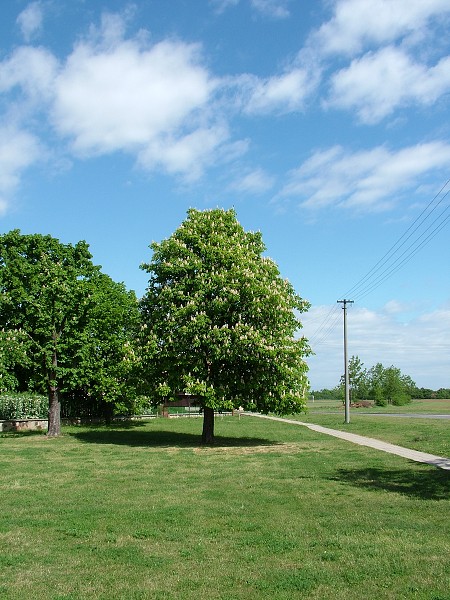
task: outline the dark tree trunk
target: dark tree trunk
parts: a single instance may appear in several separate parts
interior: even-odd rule
[[[103,412],[106,424],[111,424],[113,420],[114,409],[114,405],[110,402],[104,403],[104,407]]]
[[[60,405],[59,396],[57,387],[53,385],[49,387],[49,402],[48,423],[48,427],[47,436],[59,436],[61,432]]]
[[[202,438],[202,444],[211,445],[214,443],[214,409],[208,407],[204,407],[204,412]]]
[[[58,364],[56,347],[58,336],[55,330],[53,336],[53,344],[52,367],[49,374],[48,394],[49,396],[48,427],[47,436],[59,436],[61,432],[61,423],[60,414],[61,410],[57,382],[57,368]]]

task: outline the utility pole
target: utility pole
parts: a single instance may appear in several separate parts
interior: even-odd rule
[[[336,302],[343,304],[344,318],[344,370],[345,392],[345,422],[346,424],[350,423],[350,406],[349,383],[348,363],[347,348],[347,304],[352,304],[353,301],[344,299]]]

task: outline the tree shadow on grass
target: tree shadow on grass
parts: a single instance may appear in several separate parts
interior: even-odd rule
[[[74,437],[82,442],[94,444],[110,444],[125,445],[133,447],[165,447],[192,448],[201,446],[201,435],[174,431],[160,431],[139,430],[139,424],[135,427],[127,427],[124,425],[112,427],[97,428],[70,431],[66,434]],[[215,436],[214,448],[233,447],[245,447],[268,446],[279,445],[276,441],[260,438]]]
[[[29,437],[33,437],[42,436],[46,434],[46,430],[21,430],[17,431],[13,430],[6,431],[0,432],[0,438],[14,438]]]
[[[398,470],[377,468],[350,470],[352,469],[339,469],[333,480],[347,483],[361,488],[394,492],[426,500],[444,500],[450,498],[450,472],[445,470],[423,466],[420,470],[396,469]]]

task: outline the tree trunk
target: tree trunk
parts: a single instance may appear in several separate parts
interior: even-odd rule
[[[52,359],[52,368],[50,374],[48,386],[49,405],[48,418],[48,427],[47,436],[59,436],[61,432],[60,405],[57,382],[56,383],[57,373],[57,353],[56,349],[57,335],[55,330],[53,337],[54,348]]]
[[[202,438],[202,444],[212,445],[214,442],[214,409],[208,407],[204,407],[204,412]]]
[[[58,391],[56,386],[49,386],[49,402],[48,423],[48,427],[47,436],[59,436],[61,432],[60,407],[60,403],[59,398]]]

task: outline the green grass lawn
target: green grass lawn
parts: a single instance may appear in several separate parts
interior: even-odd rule
[[[392,405],[382,406],[373,406],[369,408],[357,408],[351,410],[356,413],[380,413],[393,414],[391,413],[404,414],[424,413],[433,414],[450,414],[450,399],[414,399],[411,403],[403,406],[396,406]],[[344,409],[343,402],[338,400],[325,400],[318,399],[308,401],[308,411],[312,413],[320,412],[343,413]]]
[[[344,410],[341,402],[327,401],[309,402],[307,413],[293,416],[294,419],[327,427],[346,431],[382,440],[409,448],[442,456],[450,457],[450,420],[429,419],[409,417],[395,417],[373,416],[381,413],[409,415],[432,414],[450,414],[450,400],[414,400],[411,404],[398,407],[394,406],[363,408],[350,408],[350,424],[344,424]]]
[[[448,574],[450,570],[450,473],[320,434],[301,427],[250,417],[218,417],[216,421],[217,445],[212,448],[199,446],[201,419],[157,419],[147,422],[100,427],[68,427],[61,438],[47,439],[44,435],[0,434],[0,597],[4,599],[76,599],[229,600],[252,599],[290,600],[294,598],[359,600],[363,598],[449,600]]]
[[[386,417],[350,413],[350,424],[345,424],[343,415],[332,415],[318,414],[296,415],[290,418],[296,419],[306,423],[312,423],[377,439],[412,449],[450,458],[450,420],[414,418]]]

